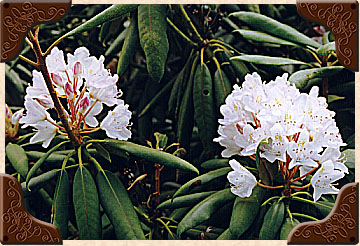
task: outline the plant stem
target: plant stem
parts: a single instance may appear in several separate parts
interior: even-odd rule
[[[191,28],[195,34],[199,42],[199,43],[203,43],[204,41],[203,39],[193,24],[190,18],[187,14],[185,10],[181,4],[179,4],[180,12],[183,16],[185,21]]]
[[[319,167],[315,167],[312,169],[307,173],[291,181],[291,183],[292,183],[301,179],[305,177],[317,169]]]
[[[193,46],[196,47],[198,47],[198,45],[189,38],[179,29],[175,25],[168,17],[167,20],[167,21],[172,28],[184,39]]]

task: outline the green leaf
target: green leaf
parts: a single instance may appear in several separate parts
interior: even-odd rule
[[[140,43],[143,50],[145,54],[146,58],[147,69],[149,74],[155,82],[159,82],[163,76],[164,73],[165,63],[167,59],[167,55],[169,50],[169,45],[166,30],[167,30],[166,11],[166,5],[162,4],[154,4],[152,5],[149,4],[145,5],[140,5],[138,9],[138,26]]]
[[[323,45],[317,50],[317,54],[321,56],[326,56],[332,52],[330,51],[336,51],[335,44],[335,42],[331,42],[329,43],[328,43],[324,45]]]
[[[217,178],[225,175],[233,169],[230,167],[224,167],[204,174],[192,179],[183,185],[177,190],[173,196],[173,198],[189,193],[194,187],[205,185],[211,181]]]
[[[260,230],[259,237],[260,240],[273,240],[275,239],[282,224],[284,219],[284,216],[285,206],[283,201],[276,201],[278,202],[274,202],[265,215],[263,224]]]
[[[282,45],[287,45],[289,46],[302,47],[297,44],[275,37],[265,33],[256,31],[241,29],[233,31],[241,34],[240,35],[244,37],[246,39],[258,42],[275,44]]]
[[[169,138],[165,135],[167,134],[162,134],[158,132],[155,132],[154,134],[156,141],[156,149],[158,149],[162,150],[166,147],[168,139]]]
[[[28,189],[34,192],[38,190],[44,186],[49,183],[50,180],[57,176],[60,170],[61,169],[53,169],[53,170],[43,173],[31,179],[28,184]]]
[[[122,46],[125,39],[127,32],[127,28],[120,33],[110,45],[108,49],[106,51],[104,55],[106,56],[104,57],[108,57],[110,56],[114,57],[120,50]]]
[[[328,103],[335,102],[333,101],[342,100],[346,98],[344,97],[343,97],[335,95],[328,95]]]
[[[230,232],[229,228],[225,230],[216,240],[236,240],[237,238]]]
[[[130,199],[126,190],[123,185],[115,175],[108,171],[103,172],[98,172],[96,179],[97,186],[99,191],[102,191],[99,194],[101,204],[109,218],[114,228],[116,236],[118,240],[127,239],[125,240],[138,239],[146,239],[141,228],[140,222]]]
[[[301,222],[294,218],[293,217],[293,222],[289,217],[287,218],[286,218],[280,230],[280,240],[287,240],[290,233],[293,228]]]
[[[274,57],[258,55],[244,55],[240,56],[235,56],[230,59],[233,60],[239,60],[251,63],[267,65],[281,65],[279,66],[286,65],[292,65],[290,64],[297,65],[308,65],[308,64],[297,60],[286,58],[278,57]]]
[[[137,22],[137,17],[133,16],[131,20],[130,26],[128,27],[125,38],[123,46],[119,57],[117,69],[117,74],[120,76],[125,72],[136,52],[136,49],[139,43],[139,38]]]
[[[61,162],[65,159],[66,155],[53,153],[47,157],[46,162],[53,163],[57,163]],[[45,155],[47,154],[39,151],[27,151],[26,153],[29,159],[29,160],[33,161],[37,161],[38,160]],[[75,163],[75,160],[72,158],[70,158],[69,161],[71,163]]]
[[[111,163],[111,159],[110,154],[102,145],[98,143],[94,143],[93,145],[94,147],[100,155],[102,157]]]
[[[347,149],[343,151],[342,154],[344,154],[346,159],[344,160],[346,160],[344,164],[349,168],[354,169],[355,169],[355,149]]]
[[[259,173],[259,177],[264,184],[266,185],[270,185],[272,186],[276,176],[278,173],[278,164],[276,163],[271,163],[264,158],[259,158],[259,164],[258,169]]]
[[[70,141],[65,141],[58,144],[52,148],[36,162],[33,166],[29,171],[26,177],[26,182],[28,188],[28,185],[29,181],[36,172],[50,155],[52,153],[55,151],[64,144],[69,142]]]
[[[211,170],[225,167],[229,167],[229,159],[211,159],[206,161],[201,164],[201,167],[205,169]]]
[[[177,134],[179,141],[180,145],[187,149],[189,148],[190,143],[192,135],[194,124],[194,111],[193,96],[192,98],[193,92],[193,88],[195,68],[196,68],[198,61],[198,57],[196,56],[193,62],[190,73],[189,78],[187,82],[186,88],[180,105],[177,126]],[[177,92],[181,94],[181,91]],[[186,72],[183,73],[186,74]]]
[[[177,198],[167,200],[163,202],[157,206],[157,209],[162,209],[167,208],[174,209],[184,207],[192,206],[199,202],[210,195],[214,194],[217,191],[210,191],[206,192],[196,193],[193,194],[176,197]]]
[[[317,201],[314,205],[318,211],[319,211],[321,215],[325,217],[329,215],[332,210],[334,206],[334,204],[333,202],[323,201]]]
[[[100,210],[98,194],[96,186],[90,172],[84,167],[79,167],[75,174],[73,186],[73,198],[75,214],[79,232],[79,239],[84,240],[95,240],[101,238],[101,227]]]
[[[60,231],[62,239],[65,240],[67,237],[68,228],[69,212],[71,204],[69,200],[70,192],[70,183],[68,175],[66,170],[62,170],[60,175],[59,175],[55,189],[53,201],[52,206],[52,222]],[[35,179],[33,179],[29,182],[30,182]]]
[[[228,78],[224,72],[218,70],[215,72],[214,79],[214,86],[215,92],[214,90],[215,96],[217,109],[219,110],[221,105],[223,105],[225,102],[226,97],[231,93],[232,89],[231,84]]]
[[[25,178],[27,176],[28,170],[28,158],[24,149],[20,146],[16,144],[8,143],[5,150],[6,151],[6,155],[9,160],[14,168],[21,176]]]
[[[180,158],[165,152],[140,145],[126,141],[116,140],[109,139],[111,140],[104,140],[104,144],[110,152],[115,151],[115,152],[120,150],[125,151],[139,158],[142,158],[152,162],[158,163],[167,166],[171,167],[194,172],[198,174],[199,173],[198,169],[188,162]]]
[[[62,36],[59,40],[61,40],[67,37],[87,31],[96,27],[108,21],[110,21],[119,18],[124,15],[133,11],[138,8],[138,4],[116,4],[106,9],[100,13],[84,23],[69,32]]]
[[[219,191],[205,199],[193,207],[183,218],[178,225],[177,231],[177,235],[180,237],[182,233],[206,221],[211,218],[211,216],[226,204],[227,204],[236,198],[231,192],[229,188],[223,190]]]
[[[235,17],[244,22],[254,29],[271,34],[280,38],[294,42],[299,44],[311,46],[317,48],[321,45],[314,40],[306,36],[292,27],[281,23],[267,16],[256,13],[242,11],[241,11],[230,14],[230,15]]]
[[[236,197],[233,207],[230,223],[229,229],[232,235],[237,239],[249,228],[258,214],[260,207],[266,193],[266,189],[258,186],[253,189],[251,196],[247,198]]]
[[[196,124],[199,130],[201,142],[203,147],[206,152],[214,151],[217,147],[213,141],[216,136],[217,132],[217,126],[218,126],[216,114],[212,80],[210,72],[206,64],[199,64],[196,70],[194,80],[193,94],[194,110],[194,116]]]
[[[304,89],[310,86],[309,81],[316,78],[325,78],[330,77],[335,75],[344,69],[344,67],[340,66],[331,66],[329,67],[325,67],[310,69],[301,70],[294,73],[289,77],[289,81],[291,84],[295,84],[296,87],[300,89]]]

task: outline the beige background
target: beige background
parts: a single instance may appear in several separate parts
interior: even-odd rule
[[[164,246],[170,244],[173,246],[192,245],[196,244],[199,246],[205,246],[219,245],[228,246],[239,245],[239,244],[252,246],[283,245],[287,245],[286,240],[268,241],[261,240],[243,241],[240,242],[236,240],[228,241],[217,241],[213,240],[201,241],[184,240],[172,241],[165,240],[161,241],[127,241],[123,240],[119,241],[80,241],[66,240],[62,242],[66,246],[70,245],[83,246],[90,244],[96,246],[113,246],[117,245],[128,246]],[[267,4],[271,3],[282,4],[296,4],[296,1],[292,0],[243,0],[239,1],[227,0],[222,0],[221,3],[225,3],[232,4],[236,3],[241,4]],[[5,64],[0,63],[0,114],[2,119],[5,114]],[[72,4],[103,4],[126,3],[133,4],[140,3],[144,3],[144,1],[133,0],[135,1],[127,0],[120,1],[112,0],[72,0]],[[355,101],[356,111],[356,116],[359,116],[360,105],[359,98],[360,85],[359,84],[360,76],[358,71],[355,75],[356,80],[355,87],[356,103]],[[0,172],[5,173],[5,165],[4,163],[5,155],[4,151],[5,147],[5,141],[0,141]],[[178,4],[192,3],[203,4],[210,3],[215,4],[220,2],[212,0],[183,1],[173,1]],[[5,120],[0,120],[0,139],[4,139],[5,127]],[[171,3],[167,0],[146,0],[146,2],[160,4]],[[359,139],[359,120],[355,118],[356,122],[356,139]],[[359,182],[360,169],[357,167],[355,170],[355,180]],[[359,147],[356,143],[356,162],[359,158]]]

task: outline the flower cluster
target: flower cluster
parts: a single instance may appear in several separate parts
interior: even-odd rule
[[[56,46],[46,58],[46,66],[58,97],[67,102],[66,116],[71,128],[80,134],[85,133],[89,133],[101,129],[106,131],[107,136],[121,140],[126,140],[131,137],[131,132],[127,128],[130,122],[131,114],[123,100],[119,99],[122,94],[121,90],[118,90],[116,84],[118,77],[116,74],[112,76],[108,70],[104,68],[104,58],[102,55],[99,59],[90,55],[89,51],[85,47],[81,47],[75,50],[74,55],[70,54],[67,55],[67,63],[65,62],[63,53]],[[25,104],[26,114],[19,121],[26,127],[30,126],[37,129],[37,133],[30,139],[30,143],[43,142],[43,147],[47,147],[58,131],[60,133],[65,129],[56,123],[51,117],[48,110],[54,107],[54,103],[47,88],[43,75],[40,72],[33,70],[33,84],[26,89]],[[113,110],[109,112],[98,127],[99,123],[96,117],[103,109],[103,104],[111,107],[115,106]]]
[[[294,173],[299,169],[301,178],[305,178],[311,171],[321,166],[311,179],[311,183],[314,188],[314,198],[315,202],[322,194],[339,192],[331,183],[343,177],[348,171],[341,158],[340,147],[346,145],[342,140],[334,118],[335,113],[327,109],[326,99],[319,96],[319,88],[314,86],[308,94],[302,93],[287,80],[288,73],[268,83],[263,82],[257,73],[247,74],[241,88],[236,84],[233,91],[226,99],[225,104],[220,107],[220,111],[224,118],[219,120],[220,125],[218,131],[220,137],[213,139],[225,148],[222,153],[223,158],[235,155],[246,156],[253,156],[259,147],[260,156],[272,163],[276,161]]]
[[[13,114],[11,109],[6,105],[5,106],[5,137],[6,139],[15,137],[18,131],[19,125],[19,120],[22,116],[24,109],[21,109],[17,111]]]

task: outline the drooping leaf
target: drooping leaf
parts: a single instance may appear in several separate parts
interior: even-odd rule
[[[206,152],[214,151],[216,146],[213,140],[216,136],[217,126],[218,125],[217,120],[215,106],[215,101],[213,89],[213,85],[211,75],[209,70],[205,63],[198,65],[196,69],[194,80],[193,94],[194,110],[194,116],[196,124],[199,130],[201,142],[203,147]]]
[[[214,90],[215,88],[214,94],[215,92],[216,106],[219,111],[220,106],[224,104],[225,102],[226,97],[230,94],[232,89],[231,84],[225,73],[221,71],[217,70],[215,73],[214,78]]]
[[[247,198],[236,197],[233,208],[232,213],[229,229],[232,235],[237,239],[248,229],[258,214],[261,205],[264,197],[266,193],[266,189],[258,186],[253,189],[251,196]]]
[[[350,168],[354,169],[355,167],[355,149],[347,149],[343,151],[342,154],[345,155],[346,160],[344,164],[349,168]]]
[[[217,178],[225,175],[233,169],[230,167],[225,167],[212,171],[208,172],[195,178],[194,178],[187,182],[178,189],[173,196],[173,198],[189,193],[191,190],[197,186],[204,185]]]
[[[149,4],[145,5],[139,5],[138,12],[138,23],[139,37],[141,46],[144,51],[146,58],[147,69],[149,74],[155,82],[159,82],[163,76],[164,72],[165,64],[167,56],[169,49],[169,45],[166,30],[167,25],[166,16],[166,5],[162,4]]]
[[[123,46],[120,54],[119,57],[117,69],[117,74],[120,76],[125,72],[131,60],[134,56],[136,51],[136,49],[139,43],[139,38],[137,22],[137,18],[135,15],[131,20],[130,25],[127,30]]]
[[[239,60],[251,63],[267,65],[280,65],[278,66],[287,65],[307,65],[307,63],[304,63],[304,62],[292,59],[279,57],[275,57],[259,55],[244,55],[240,56],[235,56],[230,59],[235,60]]]
[[[52,206],[52,222],[60,231],[62,239],[66,239],[68,230],[69,211],[71,205],[69,200],[70,190],[70,183],[68,175],[66,170],[63,170],[59,175],[55,189],[53,201]],[[29,182],[30,182],[35,179],[33,179]]]
[[[294,217],[292,221],[289,217],[287,218],[286,218],[281,228],[280,233],[280,240],[287,240],[290,233],[293,228],[301,222],[296,219]]]
[[[188,162],[180,158],[165,152],[159,150],[153,149],[126,141],[112,140],[106,140],[103,145],[111,151],[111,152],[120,150],[125,151],[137,157],[145,159],[149,161],[165,165],[170,167],[177,168],[198,173],[198,169]]]
[[[76,172],[74,177],[73,190],[73,198],[75,214],[79,232],[79,239],[84,240],[95,240],[101,238],[101,226],[100,211],[100,207],[97,189],[93,178],[87,168],[83,167],[79,167]]]
[[[104,55],[107,57],[111,56],[113,57],[120,51],[122,46],[123,46],[124,41],[128,30],[126,29],[120,33],[110,45],[108,49],[106,50]]]
[[[256,13],[241,11],[230,14],[232,15],[229,16],[233,16],[244,22],[254,29],[260,31],[268,33],[280,38],[300,44],[307,46],[311,46],[316,48],[320,47],[320,44],[293,28],[287,25],[281,23],[267,16]]]
[[[100,155],[101,156],[105,159],[111,163],[111,159],[110,154],[102,145],[98,143],[94,143],[93,145],[94,147]]]
[[[16,144],[8,143],[5,149],[7,158],[8,158],[14,168],[21,176],[25,178],[27,176],[29,168],[28,167],[28,158],[24,149],[20,146]]]
[[[70,141],[65,141],[58,144],[52,148],[43,156],[37,161],[29,171],[26,177],[26,181],[25,181],[28,187],[28,185],[29,181],[36,172],[50,155],[55,151],[61,146],[64,144],[69,142]]]
[[[295,43],[284,40],[270,35],[263,32],[253,31],[252,30],[238,29],[238,30],[233,31],[238,33],[246,39],[258,42],[276,44],[281,45],[285,45],[299,47],[299,45],[295,44]]]
[[[60,170],[61,169],[54,169],[47,172],[41,174],[31,179],[28,184],[28,189],[32,191],[33,192],[38,190],[48,184],[50,180],[57,176]]]
[[[133,11],[138,8],[138,4],[116,4],[106,9],[86,22],[77,27],[73,29],[69,32],[63,35],[60,39],[61,40],[67,37],[87,31],[96,27],[97,26],[109,21],[116,19],[124,15]]]
[[[140,222],[130,199],[126,190],[118,178],[112,173],[108,171],[103,172],[99,172],[96,178],[96,182],[98,187],[100,200],[101,204],[109,218],[114,228],[117,239],[146,239],[141,228]]]
[[[212,160],[208,160],[202,163],[201,166],[202,168],[211,170],[221,168],[230,166],[229,165],[229,159],[210,159]]]
[[[330,67],[326,67],[316,68],[310,69],[300,70],[294,73],[289,77],[289,81],[292,85],[294,83],[297,88],[302,89],[309,87],[309,81],[316,78],[325,78],[330,77],[335,75],[344,69],[344,67],[340,66],[328,66]]]
[[[157,206],[157,209],[171,208],[172,209],[184,207],[192,206],[209,196],[215,193],[217,191],[207,191],[209,192],[204,192],[191,194],[182,196],[179,196],[173,199],[170,199],[163,202]]]
[[[285,206],[283,201],[275,201],[266,213],[265,215],[263,224],[260,230],[259,237],[260,240],[271,240],[276,239],[276,237],[284,220]]]
[[[177,235],[180,237],[182,233],[206,221],[211,218],[211,217],[215,212],[226,204],[230,203],[231,201],[235,199],[235,196],[231,193],[230,188],[219,191],[205,199],[193,207],[183,218],[178,225],[177,231]]]
[[[53,153],[47,157],[46,162],[53,163],[57,163],[61,162],[65,159],[66,155],[59,154]],[[26,153],[29,159],[29,160],[33,161],[37,161],[38,160],[45,155],[47,154],[39,151],[27,151]],[[69,161],[71,163],[75,163],[75,160],[72,158],[70,158]]]
[[[227,229],[221,234],[219,236],[217,239],[218,240],[236,240],[237,238],[231,233],[229,228]]]
[[[264,158],[259,158],[259,164],[258,169],[259,173],[259,177],[265,185],[273,185],[273,183],[277,174],[278,174],[278,167],[277,163],[271,163]]]

